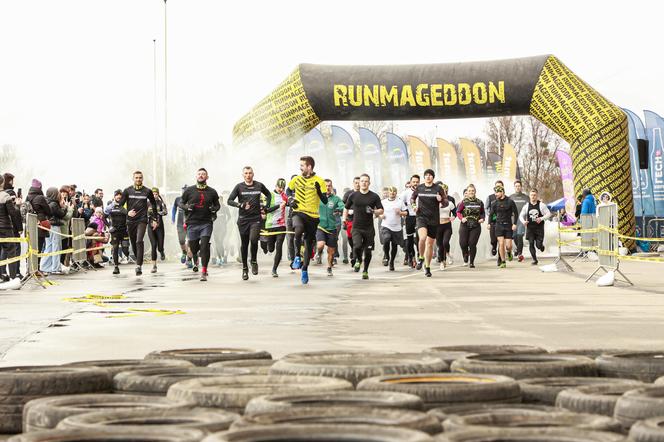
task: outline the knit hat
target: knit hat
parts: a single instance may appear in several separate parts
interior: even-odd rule
[[[504,187],[500,186],[496,186],[494,189],[494,192],[504,192]]]
[[[114,191],[114,196],[118,196],[116,195],[121,194],[124,192],[120,189],[118,189]]]
[[[152,187],[151,191],[154,193],[160,194],[159,193],[159,189],[156,187]]]
[[[37,178],[33,179],[31,183],[31,187],[36,188],[42,189],[42,184]]]

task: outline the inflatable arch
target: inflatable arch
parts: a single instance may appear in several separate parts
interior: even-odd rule
[[[447,64],[377,66],[337,66],[302,64],[281,84],[235,124],[233,134],[235,146],[262,142],[286,147],[324,120],[390,120],[486,117],[510,115],[532,115],[553,130],[570,144],[575,178],[575,192],[580,195],[582,188],[589,187],[595,192],[610,191],[619,207],[619,229],[622,234],[633,236],[635,225],[631,183],[627,118],[622,111],[583,81],[551,54],[533,57],[494,61]]]

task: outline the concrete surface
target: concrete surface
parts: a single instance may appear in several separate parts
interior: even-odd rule
[[[432,279],[401,266],[392,274],[375,259],[367,282],[347,266],[338,267],[333,278],[325,276],[325,267],[311,266],[311,283],[305,287],[282,263],[280,279],[270,278],[268,257],[261,257],[260,275],[243,283],[238,264],[212,269],[206,284],[179,264],[163,264],[156,275],[133,276],[133,266],[123,266],[120,277],[112,277],[110,269],[57,277],[47,290],[30,284],[20,291],[0,292],[0,365],[65,363],[80,360],[116,358],[140,358],[152,350],[194,347],[247,347],[268,350],[276,357],[295,351],[330,349],[355,349],[414,352],[436,345],[495,343],[533,344],[550,348],[573,347],[664,348],[664,267],[660,264],[627,262],[622,268],[635,284],[635,288],[616,287],[600,288],[583,280],[595,268],[593,263],[574,263],[576,273],[543,273],[526,263],[510,263],[507,269],[497,269],[494,262],[483,263],[473,270],[457,265],[434,273]],[[103,300],[101,305],[64,300],[89,295],[123,295],[125,299]],[[131,312],[128,308],[169,310],[164,312]],[[185,314],[167,314],[178,310]]]

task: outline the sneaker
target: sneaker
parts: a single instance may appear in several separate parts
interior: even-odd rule
[[[242,279],[246,281],[247,280],[249,279],[248,270],[247,268],[243,268],[242,271]]]
[[[156,265],[154,265],[151,270],[151,273],[157,273],[158,270]]]
[[[327,276],[329,276],[329,277],[333,276],[332,267],[328,267],[327,270]]]
[[[537,260],[533,260],[531,263],[532,266],[538,265],[538,261]]]
[[[443,269],[444,271],[446,267],[446,263],[445,262],[441,262],[439,266],[439,268],[442,272]]]
[[[511,250],[508,250],[506,254],[507,254],[507,260],[511,262],[513,259],[513,255]]]
[[[308,275],[308,271],[304,270],[301,273],[301,280],[302,284],[308,284],[309,280]]]
[[[523,262],[525,259],[523,255],[519,255],[518,258],[518,262]]]
[[[142,270],[140,266],[137,266],[135,270],[136,277],[137,276],[141,276],[142,274]]]
[[[497,267],[500,267],[503,262],[502,261],[500,258],[498,258],[497,263]]]
[[[277,278],[279,276],[276,269],[273,269],[271,273],[271,274],[273,278]]]
[[[395,271],[395,268],[394,263],[392,260],[389,264],[389,271]]]
[[[294,259],[294,260],[291,267],[293,269],[300,269],[302,266],[302,261],[301,257],[297,256]]]
[[[160,256],[161,261],[165,261],[166,257],[166,256],[164,252],[162,252],[161,251]]]
[[[187,262],[187,258],[186,254],[182,254],[180,260],[182,264],[185,264],[186,260]]]
[[[545,248],[545,246],[543,245],[540,247],[537,248],[542,252],[544,252]]]
[[[409,261],[408,257],[405,257],[404,260],[403,264],[404,266],[408,266],[409,265]]]
[[[468,268],[475,268],[475,267],[474,263],[470,263],[468,266],[470,267]]]
[[[388,266],[389,262],[388,258],[384,256],[382,260],[383,267],[384,266]]]
[[[356,262],[354,265],[354,272],[359,272],[360,270],[361,264],[360,262]]]
[[[421,270],[423,265],[424,259],[421,257],[420,257],[417,262],[416,266],[416,270]]]
[[[362,273],[362,279],[364,280],[368,280],[369,278],[368,271],[367,273],[366,271]]]
[[[355,258],[352,258],[350,261],[350,265],[353,267],[355,267],[356,262]]]
[[[188,269],[192,269],[193,267],[193,262],[191,260],[187,260],[186,262],[186,266]]]
[[[120,271],[118,266],[115,266],[113,272],[114,275],[116,275],[120,274]]]
[[[197,265],[194,265],[192,269],[193,272],[198,272],[198,270],[199,270]]]
[[[506,268],[506,264],[505,262],[501,262],[500,267],[502,269]]]
[[[250,263],[251,267],[251,271],[253,275],[258,275],[258,263],[254,261]]]
[[[336,266],[338,262],[337,263],[337,258],[333,258],[333,266]]]
[[[202,272],[201,274],[200,281],[207,281],[208,273],[206,272]]]
[[[322,258],[321,254],[316,254],[314,261],[316,265],[321,265],[322,263]]]
[[[348,258],[344,258],[342,261],[343,264],[349,264],[349,262]]]
[[[425,276],[427,277],[431,277],[432,275],[430,267],[425,267]]]
[[[496,256],[497,253],[497,249],[494,247],[492,247],[491,252],[492,256]]]
[[[453,262],[453,258],[450,256],[448,256],[447,259],[447,264],[448,266],[452,266],[454,261]]]

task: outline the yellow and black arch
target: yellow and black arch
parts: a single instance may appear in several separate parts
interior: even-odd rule
[[[243,145],[258,142],[287,146],[325,120],[393,120],[463,118],[529,114],[537,118],[570,143],[575,177],[575,190],[578,195],[584,187],[590,187],[595,193],[605,190],[611,192],[620,208],[619,229],[622,234],[633,236],[635,225],[631,183],[627,119],[623,112],[573,73],[553,55],[494,61],[447,64],[376,66],[337,66],[302,64],[281,84],[234,125],[234,145]]]

